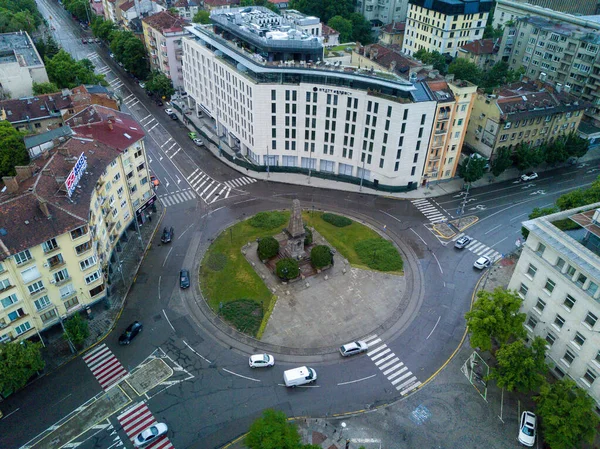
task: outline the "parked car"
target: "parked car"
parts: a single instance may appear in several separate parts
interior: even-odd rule
[[[533,180],[537,178],[538,178],[538,174],[535,172],[529,172],[524,174],[520,176],[521,181],[525,182]]]
[[[486,256],[481,256],[475,261],[474,266],[476,268],[482,270],[490,266],[492,262],[490,258]]]
[[[143,447],[151,443],[167,433],[168,429],[167,425],[164,423],[157,423],[149,427],[144,430],[137,435],[134,440],[134,446],[138,448]]]
[[[170,118],[173,120],[178,120],[178,116],[174,113],[172,113],[171,115],[170,113]]]
[[[109,56],[110,58],[114,58],[114,54],[111,52],[110,51]]]
[[[193,140],[197,138],[197,136],[196,132],[189,132],[188,135],[189,138]]]
[[[257,368],[274,366],[275,361],[273,356],[268,354],[254,354],[249,357],[249,364],[250,368]]]
[[[101,42],[100,38],[96,38],[94,39],[95,43],[100,43]]]
[[[151,184],[155,187],[158,187],[160,185],[160,181],[159,180],[155,175],[151,174],[150,177]]]
[[[455,248],[462,249],[466,247],[473,239],[470,237],[466,235],[463,236],[456,240],[455,244]]]
[[[146,85],[144,82],[140,81],[139,84],[139,86],[143,89],[145,89]]]
[[[81,40],[83,44],[87,44],[87,39],[86,38],[82,38]]]
[[[184,289],[190,287],[190,283],[189,272],[188,270],[184,269],[180,270],[180,288]]]
[[[155,101],[156,105],[160,107],[161,106],[163,106],[163,103],[161,99],[159,98],[155,99]]]
[[[143,325],[137,321],[132,322],[127,328],[119,338],[119,344],[125,345],[129,345],[134,338],[142,331]]]
[[[171,108],[165,108],[165,112],[167,115],[171,115],[175,113],[174,112]]]
[[[194,139],[193,140],[194,144],[198,146],[203,146],[204,144],[204,143],[201,139],[197,138],[196,138]]]
[[[353,342],[341,346],[340,351],[341,355],[345,357],[368,351],[368,346],[366,342],[360,340]]]
[[[535,442],[536,432],[536,415],[530,411],[526,411],[522,413],[520,423],[518,438],[519,442],[524,445],[530,447],[534,446]]]
[[[92,38],[88,38],[87,42],[90,43],[94,43],[94,39]]]
[[[173,237],[174,231],[173,227],[167,228],[166,226],[163,231],[163,233],[161,237],[161,242],[164,243],[170,243]]]

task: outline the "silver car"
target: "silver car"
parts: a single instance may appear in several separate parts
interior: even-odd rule
[[[340,351],[341,355],[345,357],[350,356],[364,352],[368,351],[368,346],[366,342],[360,340],[353,342],[341,346]]]
[[[455,248],[462,249],[466,247],[473,239],[470,237],[466,235],[463,236],[456,240],[455,244]]]

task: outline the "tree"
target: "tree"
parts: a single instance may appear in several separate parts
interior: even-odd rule
[[[101,18],[96,18],[92,23],[91,28],[94,35],[102,40],[106,41],[110,40],[112,33],[116,31],[117,28],[113,22],[109,20],[105,20]]]
[[[529,168],[534,167],[538,165],[543,161],[544,155],[539,147],[535,148],[530,144],[526,142],[520,142],[516,147],[513,156],[514,163],[520,171],[524,171]]]
[[[49,79],[60,88],[72,88],[82,84],[97,84],[104,81],[104,75],[98,75],[94,73],[94,66],[88,59],[84,59],[77,61],[73,59],[69,53],[61,49],[54,57],[46,61],[46,69]]]
[[[279,242],[274,238],[269,236],[259,240],[258,245],[257,251],[258,255],[261,260],[267,260],[277,255],[279,251]]]
[[[42,60],[46,61],[46,58],[52,58],[58,53],[60,49],[57,43],[51,35],[47,35],[46,40],[40,39],[34,43]]]
[[[537,404],[537,413],[541,417],[544,428],[544,440],[553,449],[570,449],[579,445],[582,440],[591,443],[595,436],[599,420],[593,410],[595,404],[594,400],[571,379],[562,379],[550,384],[542,385],[539,396],[533,397]]]
[[[567,152],[570,157],[574,157],[578,158],[582,157],[586,154],[589,149],[589,140],[583,138],[579,136],[572,130],[566,137],[565,145]]]
[[[0,344],[0,393],[5,396],[24,387],[29,379],[35,374],[43,369],[45,365],[41,355],[41,344],[32,342],[27,340],[23,342],[12,342]]]
[[[271,409],[265,409],[263,413],[262,417],[257,419],[251,426],[249,431],[245,438],[244,442],[247,447],[251,449],[298,449],[301,445],[301,438],[295,425],[287,422],[286,416],[282,411],[278,411]]]
[[[327,24],[327,25],[340,33],[340,42],[349,42],[352,38],[352,23],[350,20],[346,19],[338,15],[331,18]]]
[[[558,138],[553,142],[542,144],[540,148],[544,156],[544,160],[547,164],[552,165],[565,162],[569,156],[564,139]]]
[[[278,277],[284,281],[294,279],[299,276],[300,272],[298,263],[295,259],[289,258],[285,258],[278,261],[276,265],[276,272]]]
[[[157,94],[158,96],[168,98],[172,96],[175,91],[172,85],[171,81],[167,76],[162,73],[158,71],[153,71],[150,76],[150,77],[146,83],[146,89],[152,92]]]
[[[483,38],[485,39],[492,38],[490,39],[495,39],[499,38],[503,36],[504,30],[499,24],[497,27],[498,28],[494,28],[492,24],[487,24],[484,30]]]
[[[60,91],[60,90],[56,84],[50,82],[44,83],[39,83],[33,82],[33,94],[35,95],[39,95],[48,94]]]
[[[551,207],[541,208],[534,208],[528,217],[531,220],[537,218],[555,213],[559,211],[555,205]],[[529,230],[523,226],[521,228],[521,233],[526,240],[529,234]]]
[[[4,120],[0,122],[0,177],[5,176],[14,176],[16,173],[15,166],[20,166],[29,164],[29,156],[24,143],[22,134],[11,126],[10,122]]]
[[[305,14],[315,16],[320,18],[322,22],[326,23],[334,16],[339,15],[345,18],[350,18],[350,14],[354,13],[354,4],[353,0],[290,0],[289,9],[295,9]]]
[[[526,315],[518,312],[523,301],[516,292],[505,290],[499,287],[492,292],[481,290],[477,293],[477,298],[471,310],[464,315],[471,335],[470,341],[473,348],[479,348],[484,351],[492,349],[492,338],[502,345],[507,343],[512,338],[520,338],[526,336],[523,325]]]
[[[531,391],[536,391],[542,385],[545,380],[544,374],[547,372],[547,366],[545,362],[546,342],[542,337],[535,337],[531,346],[527,346],[523,340],[518,340],[512,343],[502,346],[496,353],[496,358],[498,363],[497,367],[493,368],[489,377],[497,382],[498,386],[505,388],[511,392],[516,390],[522,393],[527,393]]]
[[[482,178],[485,172],[485,168],[487,164],[487,159],[480,157],[475,157],[474,158],[472,154],[471,157],[465,158],[458,168],[459,177],[463,178],[464,181],[469,184],[478,180]]]
[[[369,44],[373,42],[373,37],[371,28],[371,24],[362,14],[354,12],[350,14],[348,18],[352,24],[352,36],[351,40],[355,42],[359,42],[362,44]]]
[[[275,4],[270,2],[267,0],[241,0],[240,5],[241,6],[260,6],[265,7],[278,14],[280,14],[280,9]]]
[[[437,51],[430,52],[424,49],[421,49],[415,52],[414,57],[422,62],[426,65],[432,65],[434,69],[438,70],[443,75],[447,74],[448,68],[446,57]]]
[[[318,245],[312,248],[310,256],[311,263],[314,268],[319,269],[331,265],[333,261],[333,256],[331,250],[328,246],[324,245]]]
[[[476,64],[464,58],[456,58],[448,67],[448,73],[454,74],[456,80],[457,79],[468,81],[478,86],[481,86],[483,76],[482,72]]]
[[[491,163],[491,171],[494,176],[497,177],[512,165],[512,161],[511,152],[507,147],[503,146],[499,147],[494,158]]]
[[[522,74],[524,74],[524,70],[512,70],[507,62],[502,61],[497,63],[488,71],[482,74],[482,83],[481,87],[483,87],[490,91],[494,88],[517,81]]]
[[[110,48],[117,61],[122,63],[125,69],[130,72],[139,79],[146,79],[149,74],[149,65],[146,51],[143,43],[131,31],[116,31],[111,34]]]
[[[80,347],[85,341],[89,335],[89,329],[87,321],[81,318],[80,313],[75,313],[73,316],[65,321],[64,324],[65,331],[64,338],[71,341],[76,347]]]
[[[594,181],[588,189],[580,189],[564,194],[556,200],[556,204],[561,211],[583,206],[597,202],[600,202],[600,176]]]
[[[313,235],[312,230],[305,225],[304,227],[305,233],[305,237],[304,242],[305,248],[313,243]]]
[[[199,10],[194,16],[192,20],[193,23],[208,24],[210,23],[210,15],[208,11],[203,10]]]

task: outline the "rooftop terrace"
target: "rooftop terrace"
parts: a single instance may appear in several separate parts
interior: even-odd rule
[[[41,65],[43,64],[29,36],[26,32],[17,32],[13,33],[8,33],[0,34],[0,64],[14,63],[18,62],[20,66],[25,67]]]

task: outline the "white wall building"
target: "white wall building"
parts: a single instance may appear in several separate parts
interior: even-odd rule
[[[408,9],[409,0],[357,0],[355,10],[361,14],[375,26],[380,26],[395,22],[402,22],[406,20]]]
[[[551,363],[553,373],[559,377],[570,376],[600,404],[600,382],[595,382],[600,373],[600,289],[600,210],[600,202],[580,208],[561,212],[522,223],[530,232],[508,287],[518,292],[524,300],[522,310],[527,316],[525,324],[529,335],[543,337],[548,343],[547,355]],[[579,224],[581,229],[562,231],[552,223],[567,219]]]
[[[246,16],[240,10],[222,10],[211,15],[216,36],[212,27],[196,25],[187,28],[192,36],[183,39],[184,65],[184,85],[190,105],[215,120],[215,128],[222,141],[258,166],[276,167],[277,171],[321,172],[329,177],[356,183],[361,179],[369,185],[400,190],[408,187],[415,188],[421,177],[436,108],[436,103],[422,84],[409,82],[386,72],[385,77],[364,69],[325,66],[320,60],[323,50],[320,40],[308,35],[288,34],[286,20],[263,8],[253,7],[257,17]],[[273,22],[266,38],[247,31],[258,16]],[[224,40],[224,36],[235,36],[237,44]]]
[[[12,98],[24,97],[33,95],[33,83],[43,83],[49,81],[44,64],[28,33],[24,32],[16,32],[0,34],[0,88]]]

